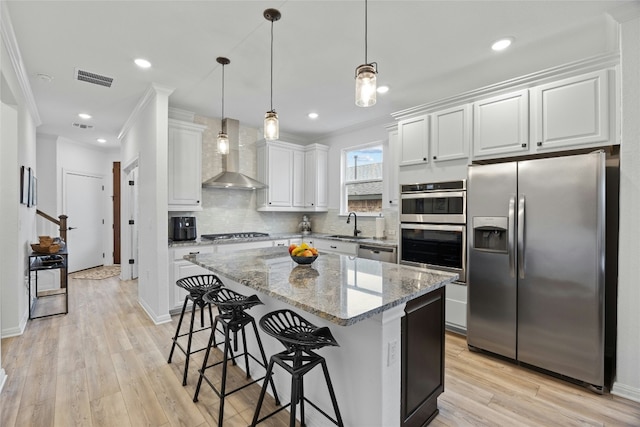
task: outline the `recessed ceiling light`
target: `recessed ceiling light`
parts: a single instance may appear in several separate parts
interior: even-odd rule
[[[388,92],[389,90],[389,86],[383,85],[384,86],[379,86],[377,89],[377,93],[384,94]]]
[[[500,51],[505,49],[511,45],[513,43],[514,39],[513,37],[508,37],[497,40],[493,43],[491,47],[493,51]]]
[[[318,113],[312,112],[308,114],[308,117],[312,119],[315,119],[319,117]]]
[[[135,59],[134,61],[137,66],[141,68],[149,68],[151,67],[151,63],[147,60],[142,58],[137,58],[139,59]]]
[[[78,116],[83,119],[87,120],[91,118],[92,116],[90,114],[84,113],[79,113]]]
[[[102,138],[98,138],[97,141],[99,143],[106,143],[107,141],[106,139]]]

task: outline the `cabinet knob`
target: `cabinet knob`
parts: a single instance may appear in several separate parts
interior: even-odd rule
[[[433,159],[436,160],[437,158],[437,156],[433,156]]]
[[[427,161],[427,158],[425,157],[424,156],[423,161]]]
[[[542,142],[540,141],[536,143],[538,144],[537,145],[538,147],[542,146]]]
[[[526,143],[522,143],[521,146],[522,148],[526,148],[527,146],[527,144]]]

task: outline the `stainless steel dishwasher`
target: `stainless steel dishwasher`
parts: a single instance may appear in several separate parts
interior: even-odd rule
[[[360,243],[358,250],[358,257],[392,263],[397,263],[397,252],[396,247],[380,245],[370,244],[367,243],[365,244]]]

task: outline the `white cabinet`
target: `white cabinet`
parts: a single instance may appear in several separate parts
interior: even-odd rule
[[[531,89],[531,137],[536,146],[537,151],[579,146],[583,147],[593,144],[600,145],[613,139],[610,132],[612,127],[609,118],[609,75],[610,71],[606,70],[599,71],[538,86]]]
[[[328,147],[320,144],[313,144],[304,146],[278,141],[259,141],[257,145],[258,168],[257,169],[258,179],[266,183],[268,187],[264,189],[258,190],[257,203],[259,211],[273,211],[304,212],[327,211],[328,205],[327,179],[328,157]]]
[[[347,255],[357,256],[358,248],[359,245],[357,243],[342,241],[315,238],[308,243],[317,249],[321,252],[326,252],[342,254]]]
[[[326,211],[328,207],[328,193],[327,189],[328,173],[328,147],[320,144],[312,144],[305,147],[304,178],[305,187],[304,194],[304,204],[305,210],[316,211]]]
[[[217,249],[217,253],[225,253],[237,251],[242,250],[256,249],[269,247],[273,246],[273,240],[266,240],[264,241],[258,241],[244,242],[225,244],[216,245]]]
[[[190,211],[201,210],[201,191],[202,179],[201,175],[202,143],[202,134],[206,126],[196,124],[173,119],[169,119],[168,138],[168,211]]]
[[[497,157],[507,154],[518,154],[529,152],[529,102],[528,89],[518,91],[500,95],[473,103],[473,151],[474,157]]]
[[[398,125],[399,153],[399,165],[403,166],[416,164],[427,163],[428,159],[429,116],[425,115],[400,121]]]
[[[186,277],[203,274],[212,274],[209,270],[194,264],[188,261],[184,260],[184,256],[191,254],[202,254],[214,252],[214,247],[212,246],[181,246],[169,249],[169,261],[171,276],[173,281],[170,285],[169,304],[170,311],[175,312],[182,309],[187,292],[176,284],[177,280]]]
[[[464,105],[455,107],[432,113],[431,118],[431,142],[433,158],[434,162],[439,162],[458,159],[463,159],[468,157],[471,138],[471,117],[472,111],[470,103]]]
[[[454,283],[446,284],[445,319],[447,328],[457,332],[466,333],[467,325],[467,286],[462,284]]]
[[[388,145],[387,150],[384,154],[384,161],[386,165],[387,183],[387,193],[388,205],[391,206],[398,205],[399,193],[398,164],[397,162],[398,156],[397,152],[399,147],[398,130],[397,126],[392,126],[387,128],[388,132]]]

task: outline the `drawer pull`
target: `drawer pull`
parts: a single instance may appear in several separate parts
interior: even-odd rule
[[[337,249],[337,246],[330,245],[330,248],[335,249]]]
[[[199,251],[195,252],[189,252],[189,255],[196,255],[200,253]]]

